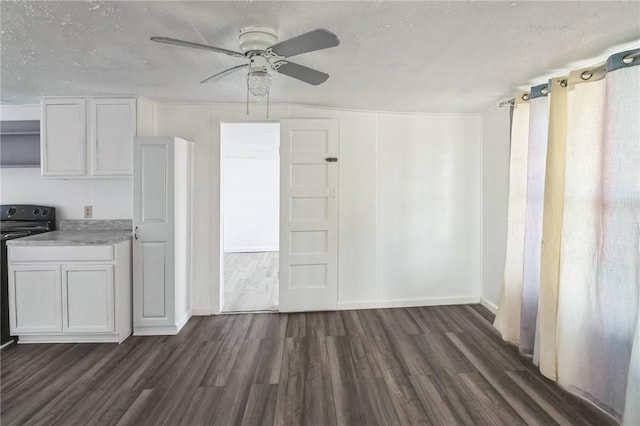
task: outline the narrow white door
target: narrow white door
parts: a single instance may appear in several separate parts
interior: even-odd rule
[[[146,138],[136,138],[134,145],[134,245],[133,249],[134,261],[134,327],[154,326],[171,326],[174,316],[173,290],[174,286],[174,163],[174,138]]]
[[[337,120],[298,119],[281,121],[281,197],[280,220],[280,312],[300,311],[335,310],[337,302],[338,182],[338,157],[339,128]]]

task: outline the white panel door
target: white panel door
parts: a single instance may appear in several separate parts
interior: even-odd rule
[[[64,265],[62,269],[62,295],[63,331],[84,333],[91,332],[113,332],[115,328],[114,312],[115,314],[114,297],[113,265]]]
[[[135,138],[134,149],[134,289],[134,326],[158,326],[171,325],[174,317],[173,289],[174,285],[174,177],[174,138]]]
[[[41,160],[42,174],[46,176],[82,176],[86,174],[86,103],[84,98],[62,98],[60,99],[43,99],[42,104],[41,135]]]
[[[133,141],[136,134],[136,99],[90,99],[90,110],[89,131],[92,153],[92,174],[97,176],[104,175],[132,175],[133,163]]]
[[[281,197],[280,220],[280,312],[300,311],[335,310],[337,302],[338,182],[338,164],[337,160],[339,136],[339,129],[337,120],[281,120]]]
[[[25,266],[13,266],[8,269],[9,278],[10,329],[12,334],[21,334],[55,332],[61,332],[62,330],[60,267],[55,265],[29,265]]]

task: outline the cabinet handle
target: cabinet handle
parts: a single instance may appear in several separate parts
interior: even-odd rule
[[[136,226],[134,232],[134,236],[135,240],[138,240],[137,234],[138,226]]]

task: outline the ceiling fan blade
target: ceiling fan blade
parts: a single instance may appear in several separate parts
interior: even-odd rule
[[[218,73],[200,82],[201,84],[215,81],[220,79],[241,69],[249,66],[249,64],[242,64],[244,65],[239,65],[228,69]]]
[[[325,29],[320,28],[275,44],[270,49],[279,56],[290,57],[301,54],[337,46],[340,42],[337,36],[333,33]]]
[[[176,39],[165,37],[151,37],[150,40],[157,42],[169,44],[206,50],[217,52],[236,57],[246,58],[244,54],[226,49],[216,47],[197,43]]]
[[[329,77],[329,75],[323,72],[301,65],[287,61],[278,66],[276,70],[280,73],[307,83],[313,85],[318,85],[326,81]]]

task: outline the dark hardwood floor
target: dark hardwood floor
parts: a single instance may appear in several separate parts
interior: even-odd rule
[[[493,316],[482,307],[475,305],[290,314],[256,314],[193,317],[177,337],[131,337],[121,345],[101,344],[20,345],[1,352],[1,425],[26,424],[46,424],[91,425],[95,424],[238,425],[403,425],[407,424],[446,425],[523,425],[599,425],[616,423],[542,377],[528,361],[519,356],[515,347],[503,343],[489,322]]]

